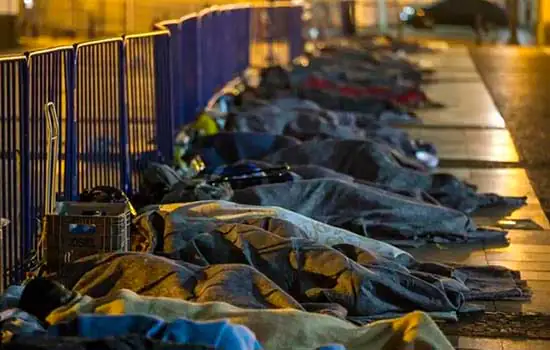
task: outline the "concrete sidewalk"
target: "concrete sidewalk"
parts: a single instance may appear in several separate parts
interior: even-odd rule
[[[450,43],[460,44],[467,46],[475,46],[475,36],[473,30],[468,27],[438,25],[432,30],[416,29],[408,26],[403,28],[403,36],[405,39],[424,40],[444,40]],[[509,30],[505,29],[498,29],[500,30],[492,31],[485,39],[485,45],[506,45],[510,36]],[[520,46],[532,46],[536,45],[536,36],[527,29],[518,29],[518,38]],[[397,31],[394,29],[391,34],[396,35]]]
[[[418,111],[426,125],[418,128],[409,129],[411,136],[434,142],[439,150],[443,166],[439,171],[451,173],[478,186],[481,192],[494,192],[505,195],[528,197],[528,206],[509,214],[510,221],[530,219],[539,229],[516,229],[509,231],[510,245],[506,247],[490,247],[480,244],[471,246],[465,245],[448,245],[432,246],[411,251],[418,259],[478,265],[499,265],[518,270],[534,292],[530,302],[502,301],[484,303],[488,312],[519,313],[539,312],[550,315],[550,240],[541,238],[550,234],[550,225],[520,160],[512,138],[484,83],[479,75],[467,47],[450,47],[442,54],[417,56],[417,59],[430,61],[437,70],[437,77],[441,80],[425,87],[427,94],[433,99],[447,105],[447,109]],[[550,341],[489,338],[449,337],[459,349],[477,349],[481,350],[550,349]],[[496,222],[503,217],[481,214],[474,217],[479,224],[490,224]]]

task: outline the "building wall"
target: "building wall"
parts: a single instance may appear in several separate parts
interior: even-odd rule
[[[19,11],[18,4],[17,0],[0,0],[0,50],[11,49],[17,46],[18,42],[18,36],[16,23],[17,17]]]
[[[177,18],[209,6],[236,3],[264,2],[256,0],[105,0],[34,0],[34,9],[24,9],[23,0],[10,0],[21,2],[21,10],[19,21],[24,35],[42,35],[88,37],[93,36],[98,37],[141,32],[150,30],[153,23],[159,20]],[[427,5],[440,0],[355,0],[357,25],[361,28],[377,27],[382,29],[397,23],[399,13],[403,6],[409,5],[418,6]],[[325,4],[323,11],[329,9],[330,15],[323,13],[312,21],[320,21],[317,26],[340,27],[339,0],[305,0],[315,4]],[[520,4],[519,15],[521,25],[536,24],[537,5],[538,0],[518,0]],[[526,15],[529,6],[533,15],[529,22]],[[489,0],[504,6],[507,0]],[[546,3],[550,0],[539,0]]]
[[[355,0],[356,4],[357,25],[361,28],[376,27],[383,30],[390,26],[397,24],[399,20],[399,14],[404,6],[410,6],[416,7],[427,6],[442,0]],[[518,0],[518,15],[520,25],[527,26],[533,25],[536,21],[536,6],[537,0]],[[488,0],[506,9],[507,0]],[[329,0],[316,0],[330,3],[335,1]],[[531,12],[531,17],[528,13]]]
[[[550,0],[539,0],[539,6],[538,11],[539,21],[537,27],[537,43],[540,45],[550,45]]]
[[[177,18],[212,5],[220,5],[229,3],[250,2],[242,0],[111,0],[34,0],[34,5],[32,9],[23,9],[20,18],[21,26],[25,34],[63,36],[71,34],[78,37],[100,36],[118,35],[124,33],[137,33],[151,30],[153,23],[160,20]]]

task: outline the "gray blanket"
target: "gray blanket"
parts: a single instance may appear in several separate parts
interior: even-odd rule
[[[389,314],[397,314],[414,309],[429,311],[451,312],[459,310],[466,300],[503,299],[529,297],[522,285],[518,274],[505,268],[452,266],[391,259],[380,255],[376,250],[365,250],[349,244],[340,244],[330,247],[302,237],[304,233],[300,227],[288,221],[274,218],[247,216],[232,219],[233,223],[210,216],[187,216],[184,211],[163,207],[144,214],[137,220],[141,231],[159,237],[157,252],[176,260],[207,268],[220,264],[225,266],[218,275],[212,277],[206,272],[179,286],[176,279],[170,278],[173,285],[170,295],[181,289],[195,288],[187,293],[189,298],[194,294],[203,300],[201,294],[209,289],[197,290],[196,283],[214,286],[217,282],[207,283],[205,279],[221,280],[224,274],[244,274],[247,270],[230,264],[244,264],[255,268],[297,301],[304,309],[312,310],[344,308],[345,314],[359,321]],[[224,300],[235,300],[234,294],[242,296],[251,284],[227,278]],[[81,292],[84,284],[90,289],[90,284],[100,284],[82,276],[76,286]],[[148,295],[165,296],[163,290],[151,283],[155,291],[140,290]],[[251,301],[251,307],[266,305],[265,301]],[[126,281],[132,290],[141,292],[134,282]],[[98,267],[94,267],[88,276],[98,276]],[[158,264],[151,256],[146,256],[154,267]],[[121,286],[123,282],[117,282],[115,288],[109,289],[109,293]],[[129,267],[122,266],[123,271],[134,273]],[[111,280],[118,281],[120,274],[116,274]],[[138,275],[136,281],[142,281],[144,277]],[[165,286],[169,281],[158,281]],[[241,303],[248,299],[241,297]],[[147,269],[154,274],[155,269]],[[193,272],[185,272],[183,277]],[[260,291],[257,298],[264,294]]]
[[[428,242],[467,242],[497,239],[504,239],[506,233],[498,231],[479,230],[471,219],[464,213],[407,196],[400,195],[371,186],[334,179],[315,179],[258,186],[236,191],[231,200],[242,204],[281,207],[325,223],[350,230],[358,234],[400,245],[418,245]]]
[[[302,140],[322,139],[327,138],[361,140],[367,138],[385,143],[408,157],[415,158],[417,150],[413,147],[413,142],[405,131],[389,126],[384,122],[378,121],[376,117],[351,113],[340,113],[324,110],[305,101],[289,98],[271,101],[267,104],[262,104],[236,113],[234,117],[234,131],[241,132],[258,132],[289,136]]]
[[[505,197],[494,194],[481,194],[477,192],[475,187],[459,180],[455,176],[444,174],[433,174],[425,170],[423,166],[403,155],[385,144],[371,140],[332,140],[311,141],[277,151],[264,157],[263,161],[274,164],[285,163],[292,165],[310,164],[325,167],[351,176],[357,179],[384,185],[396,189],[417,189],[427,192],[444,205],[468,213],[486,207],[503,206],[513,208],[522,207],[526,202],[526,197]]]

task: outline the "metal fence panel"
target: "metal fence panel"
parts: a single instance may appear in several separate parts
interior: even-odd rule
[[[168,31],[160,31],[141,35],[127,36],[125,40],[126,75],[125,75],[128,122],[128,138],[130,153],[130,164],[132,172],[132,188],[135,192],[139,186],[139,177],[141,166],[148,161],[172,160],[173,115],[172,110],[170,55],[170,35]]]
[[[55,191],[64,194],[65,199],[75,199],[80,191],[98,185],[117,186],[129,194],[138,184],[137,172],[140,160],[147,155],[169,161],[172,157],[172,140],[174,129],[194,120],[196,114],[221,87],[252,64],[250,52],[263,54],[250,44],[254,40],[269,55],[272,42],[282,62],[301,54],[303,49],[302,26],[302,7],[276,4],[272,6],[226,6],[210,8],[177,20],[162,22],[157,25],[169,31],[92,42],[33,53],[26,57],[0,58],[0,216],[10,220],[11,224],[2,236],[3,247],[0,262],[9,274],[0,276],[1,283],[13,282],[22,278],[21,260],[34,248],[45,201],[42,182],[46,178],[44,104],[53,101],[58,112],[62,128],[60,141],[59,186]]]
[[[174,118],[174,128],[179,128],[180,126],[185,124],[185,105],[183,75],[184,65],[182,65],[184,52],[183,51],[183,33],[182,22],[179,20],[161,22],[155,25],[155,29],[165,30],[169,30],[171,38],[169,42],[170,46],[170,58],[171,72],[172,76],[169,80],[171,85],[173,118]]]
[[[130,175],[127,121],[125,97],[124,67],[125,63],[123,42],[123,38],[117,38],[80,44],[76,46],[75,75],[75,106],[74,115],[76,123],[76,140],[78,147],[77,157],[78,165],[77,177],[79,191],[100,185],[106,185],[118,187],[128,193],[132,193]]]
[[[203,108],[207,103],[214,90],[214,80],[216,67],[215,66],[215,55],[213,47],[213,34],[214,30],[213,13],[212,8],[201,12],[198,19],[199,21],[199,33],[198,38],[200,70],[200,91],[198,108]]]
[[[59,117],[60,130],[59,145],[60,155],[57,175],[59,187],[51,190],[69,201],[76,197],[76,184],[73,178],[65,174],[75,174],[74,154],[74,128],[72,96],[74,51],[72,47],[61,47],[55,49],[33,52],[28,55],[29,111],[28,115],[29,137],[29,156],[30,188],[29,199],[31,203],[30,221],[29,226],[33,248],[35,249],[40,228],[40,222],[44,216],[45,194],[44,188],[49,184],[45,183],[47,167],[46,156],[47,145],[46,122],[44,111],[44,106],[50,102],[54,103]]]
[[[0,272],[0,290],[12,283],[22,279],[22,271],[18,268],[29,247],[30,243],[27,227],[29,209],[28,192],[29,181],[27,164],[29,164],[28,151],[26,140],[28,140],[27,109],[27,62],[25,57],[0,58],[0,218],[10,219],[11,223],[3,232],[0,238]]]
[[[200,52],[199,51],[199,23],[197,15],[191,15],[181,19],[180,27],[181,35],[179,42],[182,52],[182,58],[178,65],[182,66],[182,74],[175,83],[182,84],[183,88],[181,92],[183,94],[179,97],[183,100],[184,107],[179,120],[182,122],[176,125],[178,127],[193,121],[199,108],[201,81],[203,81],[202,70],[202,65],[199,59]]]
[[[289,27],[289,32],[290,58],[294,59],[302,55],[304,51],[305,42],[304,38],[303,23],[302,19],[303,15],[303,6],[295,6],[289,8],[289,18],[288,23]]]
[[[250,33],[250,6],[244,5],[230,5],[220,7],[215,14],[214,25],[214,35],[216,55],[219,79],[216,80],[216,90],[220,89],[225,84],[230,81],[244,71],[249,67]]]
[[[250,54],[251,32],[251,18],[252,10],[251,6],[246,8],[242,8],[238,10],[237,19],[236,18],[238,28],[237,39],[236,38],[237,46],[237,71],[241,72],[247,69],[250,65]]]
[[[156,122],[157,132],[156,134],[157,146],[163,159],[167,161],[171,162],[173,158],[173,137],[175,136],[172,82],[173,78],[173,68],[171,60],[171,36],[169,32],[160,35],[156,35],[154,41],[154,70],[155,84]]]
[[[215,66],[214,70],[215,74],[213,85],[213,89],[211,97],[214,93],[220,90],[231,78],[230,63],[233,58],[230,55],[231,48],[228,48],[231,32],[230,26],[224,26],[224,21],[227,16],[226,11],[220,11],[219,9],[213,13],[213,30],[212,34],[214,55],[213,57]]]
[[[218,16],[218,31],[221,35],[219,36],[220,40],[218,49],[220,54],[218,61],[220,65],[220,82],[217,84],[222,84],[231,80],[237,72],[237,66],[236,68],[237,60],[236,43],[235,39],[237,34],[237,29],[239,25],[236,21],[236,10],[230,8],[228,9],[220,10]]]

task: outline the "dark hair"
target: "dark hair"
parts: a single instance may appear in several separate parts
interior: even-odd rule
[[[41,322],[46,323],[46,319],[49,314],[56,309],[70,302],[77,294],[67,289],[61,284],[55,281],[49,280],[41,277],[37,277],[29,282],[24,289],[19,302],[19,308],[24,311],[34,316]]]
[[[272,66],[274,67],[269,67],[262,70],[260,74],[260,85],[272,87],[278,89],[291,89],[292,85],[290,80],[290,76],[288,71],[281,66]]]

